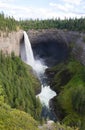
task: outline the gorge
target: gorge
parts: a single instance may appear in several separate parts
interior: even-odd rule
[[[84,61],[85,47],[84,47],[85,45],[83,40],[84,36],[84,34],[75,33],[71,32],[67,33],[67,32],[62,33],[62,31],[58,31],[57,33],[54,33],[55,31],[52,32],[45,30],[45,33],[43,30],[42,33],[38,31],[38,32],[33,33],[34,36],[32,39],[30,38],[31,39],[32,43],[32,46],[34,54],[36,61],[39,59],[39,60],[44,61],[42,62],[46,64],[46,66],[51,67],[58,65],[56,64],[64,63],[62,67],[60,64],[60,68],[57,68],[60,70],[54,69],[56,70],[48,71],[51,69],[47,69],[48,77],[50,76],[49,81],[50,79],[49,85],[51,85],[51,88],[57,92],[62,94],[63,87],[67,88],[65,85],[69,86],[68,85],[72,78],[74,78],[76,74],[77,73],[79,73],[82,75],[81,69],[80,68],[80,72],[78,72],[77,68],[72,70],[68,67],[68,65],[71,61],[72,60],[69,60],[72,55],[73,57],[84,65]],[[64,111],[63,106],[61,109],[61,106],[57,98],[55,97],[50,103],[50,107],[52,110],[52,115],[49,113],[46,108],[45,107],[43,111],[45,114],[46,117],[47,115],[48,117],[47,113],[45,113],[46,111],[48,112],[50,116],[50,119],[55,120],[54,112],[55,112],[58,119],[61,120],[64,118],[66,113]],[[74,64],[71,66],[75,66],[79,64],[78,62],[72,61],[73,63],[71,63],[72,64]],[[45,91],[42,90],[42,92],[44,92],[46,94],[45,92],[47,92],[46,90],[50,88],[45,86],[44,89]],[[57,97],[63,100],[60,102],[63,102],[64,96],[63,98],[63,94],[60,98],[59,96]],[[44,99],[42,98],[41,97],[43,96],[42,93],[39,95],[42,101]],[[40,36],[39,37],[38,36],[36,41],[36,37],[35,39],[36,35],[36,34]],[[59,78],[57,75],[57,78],[55,77],[58,73],[59,71]],[[83,67],[81,66],[83,65],[79,65],[79,68]],[[69,91],[71,90],[67,89],[69,93]],[[64,66],[67,66],[67,67],[64,68]],[[44,79],[44,81],[46,80],[48,79]],[[83,81],[81,81],[82,83],[83,85]],[[76,73],[75,74],[75,69],[76,71]],[[46,82],[45,85],[47,85]],[[66,110],[68,108],[67,106]],[[73,117],[74,119],[76,118],[74,117]],[[29,34],[30,30],[28,33]],[[34,38],[34,42],[33,39],[33,38]],[[39,66],[37,69],[38,70]],[[47,99],[47,96],[45,96],[46,97]],[[46,103],[46,98],[45,100]],[[30,35],[28,36],[30,37]],[[65,63],[66,61],[67,63]],[[73,74],[74,72],[74,76]],[[68,100],[67,98],[66,100]],[[42,75],[41,76],[42,78]],[[77,77],[78,79],[78,76]],[[43,86],[42,87],[43,89]]]
[[[33,41],[32,46],[35,58],[36,63],[35,63],[32,65],[31,66],[35,68],[33,69],[38,71],[39,69],[39,73],[36,74],[38,75],[40,80],[41,80],[41,84],[44,81],[44,86],[42,85],[42,90],[41,94],[39,94],[41,101],[45,103],[49,101],[46,94],[47,94],[47,90],[48,90],[50,94],[49,87],[48,85],[47,87],[47,79],[46,75],[44,79],[42,77],[44,76],[42,74],[45,70],[46,66],[51,67],[56,65],[60,63],[64,63],[64,62],[68,61],[69,58],[71,54],[78,60],[82,62],[84,65],[84,60],[85,59],[82,59],[82,55],[84,55],[84,50],[85,49],[81,47],[84,47],[83,39],[83,35],[82,33],[78,39],[77,35],[78,37],[79,33],[74,33],[74,36],[72,33],[72,35],[69,39],[68,37],[69,35],[61,33],[60,32],[54,33],[55,31],[51,32],[46,32],[46,29],[45,31],[38,33],[39,31],[37,32],[39,36],[36,41],[36,32],[32,34],[35,36],[31,39],[32,43]],[[67,70],[66,70],[63,72],[67,79],[66,80],[67,83],[71,78],[72,73]],[[55,71],[47,74],[51,75],[49,76],[55,77],[53,76],[56,75],[51,73],[56,73]],[[56,85],[51,83],[51,88],[53,88],[55,90],[54,86]],[[79,41],[81,40],[82,42],[80,43],[82,43],[80,47]],[[43,93],[42,93],[43,91],[45,96],[43,99]],[[43,70],[41,74],[41,72],[42,68]],[[58,89],[55,91],[58,92]],[[46,111],[46,107],[44,112],[45,112]],[[64,81],[65,83],[65,79],[64,77]],[[42,78],[44,80],[42,82]],[[50,79],[51,81],[52,83],[52,79]],[[58,107],[57,105],[56,109],[57,111],[57,107]],[[62,78],[61,83],[63,80]],[[51,119],[53,119],[52,116]],[[72,37],[73,39],[70,38]],[[33,40],[34,37],[34,42]],[[46,65],[43,64],[45,63]],[[36,67],[37,64],[37,69]],[[52,104],[51,107],[52,109]],[[59,115],[59,110],[58,113]],[[47,37],[46,35],[47,33]],[[56,36],[54,35],[58,35]],[[47,114],[46,112],[45,114]],[[30,35],[29,36],[30,38]],[[52,34],[52,37],[51,36]],[[48,106],[48,103],[47,104]],[[84,58],[84,56],[83,57]]]
[[[46,68],[48,68],[45,64],[45,63],[41,61],[44,59],[39,59],[35,60],[31,46],[31,44],[27,35],[25,31],[24,32],[24,46],[21,46],[21,56],[22,60],[32,67],[37,76],[41,83],[41,90],[40,94],[37,95],[37,99],[39,97],[40,100],[43,106],[42,111],[45,111],[44,113],[42,112],[42,116],[45,116],[45,118],[49,118],[50,120],[50,118],[55,120],[53,115],[52,114],[52,113],[49,108],[49,103],[50,99],[51,99],[56,96],[56,93],[50,89],[50,85],[49,87],[47,83],[46,80],[47,82],[47,77],[45,76],[45,72]],[[49,110],[49,114],[48,112]],[[51,114],[51,118],[50,116]]]
[[[31,30],[27,31],[28,36],[27,36],[25,32],[23,36],[23,31],[12,33],[15,35],[14,36],[11,34],[7,36],[1,36],[0,39],[0,48],[6,55],[11,54],[12,51],[14,51],[15,55],[20,56],[24,62],[26,62],[34,68],[34,74],[36,74],[39,79],[41,83],[42,93],[39,94],[40,90],[38,91],[37,92],[38,96],[40,96],[41,100],[42,103],[46,103],[46,106],[48,106],[48,102],[51,97],[47,98],[47,92],[53,92],[53,89],[57,94],[57,96],[50,100],[49,108],[53,109],[52,110],[52,115],[56,114],[58,118],[58,120],[63,120],[70,125],[70,123],[66,122],[67,121],[72,122],[73,121],[73,124],[79,125],[80,117],[80,115],[84,114],[84,109],[83,103],[84,99],[82,95],[84,95],[84,86],[85,78],[84,80],[85,72],[84,68],[85,62],[85,44],[84,40],[85,34],[83,33],[70,31],[53,29],[45,29],[41,30]],[[31,56],[30,58],[27,59],[29,56],[27,49],[29,49],[25,43],[29,40],[30,40],[33,52],[29,50],[30,54],[31,52]],[[47,115],[48,112],[48,114],[50,114],[50,119],[54,119],[55,120],[51,115],[45,106],[42,112],[43,112]],[[35,107],[33,109],[29,108],[31,112],[34,112],[36,107],[36,103],[34,103]],[[20,72],[22,73],[19,72],[19,79],[22,81],[21,75],[24,73]],[[13,100],[16,104],[17,103],[17,99],[15,99],[15,93],[14,95]],[[21,35],[20,36],[17,42],[17,34]],[[16,60],[12,57],[16,62],[16,64],[18,64],[17,60]],[[23,67],[19,67],[20,71],[21,71]],[[13,37],[15,38],[14,42],[12,42]],[[28,104],[28,108],[30,107],[29,102],[27,102]],[[45,95],[44,99],[43,97],[43,92]],[[30,96],[31,101],[31,97],[34,101],[31,94]],[[21,86],[20,82],[18,81],[19,85]],[[26,94],[28,94],[28,90],[27,89]],[[77,96],[78,93],[81,97]],[[29,60],[31,58],[31,63]],[[24,102],[23,104],[23,109],[24,107]],[[21,104],[21,100],[19,99],[20,100],[20,104]],[[73,119],[70,121],[69,120],[69,119]],[[7,39],[7,43],[6,45],[6,41]],[[30,84],[29,82],[29,86],[30,88]],[[46,114],[45,111],[47,111],[47,113]],[[27,37],[29,36],[29,39]],[[34,57],[33,55],[34,52]],[[25,85],[27,88],[26,84]]]
[[[6,15],[6,11],[0,13],[0,130],[15,130],[13,129],[20,130],[85,130],[85,17],[77,18],[68,18],[62,19],[58,18],[46,19],[30,19],[30,9],[32,9],[32,15],[38,16],[35,11],[33,14],[33,8],[35,7],[29,5],[24,8],[25,1],[23,2],[23,6],[22,8],[18,5],[22,2],[20,0],[17,4],[13,9],[16,8],[17,12],[19,7],[20,10],[19,12],[20,14],[19,16],[23,15],[22,19],[17,20],[13,17]],[[7,6],[8,13],[11,7],[12,8],[12,0],[9,8],[8,6],[8,1],[6,5],[5,0],[2,2],[2,6]],[[28,11],[29,16],[25,19],[26,11]],[[40,14],[39,7],[36,11]],[[77,0],[75,5],[79,7]],[[83,1],[79,1],[81,6]],[[16,12],[10,12],[10,14],[13,13],[14,14]],[[67,17],[69,10],[66,14]],[[50,5],[50,9],[53,7]],[[48,11],[49,14],[51,10]],[[64,5],[64,1],[62,4]],[[71,4],[72,2],[68,3]],[[23,9],[24,11],[22,14]],[[47,15],[47,13],[44,14]]]

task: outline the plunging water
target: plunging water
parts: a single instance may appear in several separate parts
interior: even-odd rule
[[[24,37],[25,49],[26,53],[25,62],[31,66],[33,67],[34,65],[34,58],[31,46],[28,36],[24,30]]]
[[[44,64],[45,63],[40,60],[41,59],[35,60],[34,57],[33,52],[31,46],[27,33],[24,31],[24,37],[25,51],[25,57],[22,53],[22,58],[21,56],[22,60],[23,60],[33,68],[33,69],[36,73],[41,83],[41,90],[40,94],[37,95],[37,97],[39,97],[42,104],[48,108],[49,108],[49,103],[50,99],[52,99],[55,95],[56,97],[56,93],[52,90],[51,91],[50,86],[47,85],[46,81],[46,77],[44,73],[45,73],[45,69],[48,67]]]

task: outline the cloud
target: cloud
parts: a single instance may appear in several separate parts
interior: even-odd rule
[[[29,18],[35,19],[40,18],[38,19],[43,19],[61,17],[59,18],[64,19],[66,17],[78,17],[78,18],[82,16],[85,16],[84,12],[85,8],[85,3],[84,5],[82,0],[72,0],[74,1],[68,0],[61,0],[56,3],[50,2],[52,3],[49,3],[47,7],[42,7],[41,9],[41,7],[25,5],[24,7],[24,5],[20,5],[20,4],[15,5],[15,2],[17,2],[17,0],[0,0],[0,11],[5,11],[3,12],[9,16],[13,16],[14,18],[19,20],[19,18],[24,19],[31,19]]]
[[[0,0],[0,2],[4,3],[13,2],[17,0]]]
[[[64,2],[75,5],[80,5],[82,1],[83,0],[63,0]]]
[[[11,16],[13,16],[17,19],[22,18],[27,18],[25,17],[29,15],[30,16],[29,14],[31,14],[33,10],[31,7],[27,7],[19,6],[14,5],[3,2],[0,1],[0,10],[4,11],[5,13]]]
[[[63,11],[68,12],[68,11],[73,9],[73,5],[71,5],[67,3],[66,2],[63,6],[62,4],[50,3],[49,5],[55,8],[60,11]]]
[[[52,2],[48,4],[52,7],[50,8],[52,8],[56,10],[57,12],[61,12],[61,16],[62,15],[69,18],[70,17],[78,17],[78,18],[82,16],[83,18],[85,15],[84,11],[85,9],[85,4],[83,0],[72,0],[74,1],[70,0],[62,0],[56,3],[54,3]]]
[[[31,19],[29,18],[35,19],[39,18],[40,19],[44,19],[59,17],[59,14],[55,11],[53,9],[47,8],[42,7],[44,8],[39,7],[41,8],[27,6],[23,7],[24,6],[20,6],[16,5],[18,6],[11,4],[0,1],[0,10],[4,11],[2,10],[4,10],[5,13],[9,16],[9,15],[14,17],[14,18],[19,20],[19,18],[24,19]]]

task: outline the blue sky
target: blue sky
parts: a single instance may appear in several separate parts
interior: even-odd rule
[[[64,19],[65,17],[69,18],[70,17],[74,18],[75,17],[79,18],[80,17],[85,17],[85,0],[0,0],[0,12],[2,12],[3,11],[6,15],[11,16],[12,16],[16,19],[20,19],[18,18],[25,19],[31,19],[29,18],[35,19],[40,18],[38,19],[56,18],[61,17],[59,18]]]

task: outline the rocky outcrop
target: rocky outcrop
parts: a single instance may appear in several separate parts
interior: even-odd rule
[[[11,33],[5,32],[0,32],[0,50],[2,50],[4,54],[5,52],[6,56],[7,54],[11,54],[11,52],[14,52],[16,56],[19,56],[20,54],[20,42],[22,38],[23,34],[23,31],[19,30],[21,31],[15,32],[9,32]]]
[[[52,29],[44,29],[40,30],[29,30],[28,32],[29,38],[31,42],[33,50],[35,57],[36,58],[40,58],[44,59],[45,63],[49,66],[52,65],[52,66],[62,61],[65,61],[69,56],[69,55],[71,51],[73,55],[85,65],[85,39],[84,41],[85,37],[85,34],[78,32],[64,30]]]

